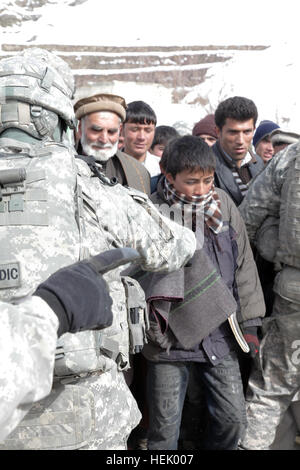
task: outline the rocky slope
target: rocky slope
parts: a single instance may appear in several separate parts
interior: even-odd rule
[[[230,60],[236,51],[250,52],[265,49],[265,46],[204,46],[132,47],[84,46],[44,44],[33,44],[39,47],[46,48],[61,56],[70,66],[74,73],[78,90],[87,85],[96,88],[109,81],[142,83],[147,84],[157,84],[172,89],[173,102],[178,103],[183,99],[190,88],[204,82],[210,66]],[[16,53],[24,48],[32,47],[32,44],[2,44],[0,51],[2,57],[9,56]]]

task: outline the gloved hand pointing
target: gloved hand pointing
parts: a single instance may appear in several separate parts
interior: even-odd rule
[[[39,285],[33,295],[39,296],[47,303],[57,316],[59,321],[58,337],[67,332],[74,333],[85,330],[97,328],[99,329],[107,327],[112,324],[112,301],[108,291],[108,287],[101,274],[125,264],[136,261],[141,258],[139,254],[136,250],[128,248],[110,250],[86,260],[74,264],[61,269],[53,274],[46,280]]]

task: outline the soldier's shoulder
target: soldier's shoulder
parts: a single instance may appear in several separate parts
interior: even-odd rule
[[[131,187],[124,187],[127,193],[130,197],[138,202],[144,202],[149,201],[149,199],[147,195],[143,192]]]
[[[300,162],[300,141],[289,145],[274,155],[266,167],[260,174],[261,177],[258,179],[260,184],[264,184],[264,174],[266,179],[273,181],[276,181],[276,184],[281,185],[281,183],[285,178],[288,170],[292,164],[296,160]]]
[[[75,156],[75,161],[77,169],[78,174],[81,176],[90,178],[91,177],[96,177],[92,180],[99,182],[104,186],[114,186],[112,187],[122,186],[118,182],[116,178],[109,178],[102,172],[101,167],[97,167],[95,160],[92,156],[84,156],[77,154]]]
[[[286,147],[280,151],[274,156],[273,157],[267,167],[271,167],[271,163],[274,167],[279,168],[284,167],[290,164],[291,160],[293,160],[297,158],[300,158],[300,139],[297,143],[291,144]]]
[[[90,177],[92,174],[92,172],[88,164],[87,157],[77,154],[74,154],[76,167],[79,174],[86,177]]]

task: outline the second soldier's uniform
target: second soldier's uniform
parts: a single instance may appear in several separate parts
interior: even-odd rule
[[[259,247],[280,270],[275,279],[274,286],[275,298],[272,315],[263,321],[263,336],[260,349],[260,367],[251,373],[247,398],[247,419],[248,423],[246,435],[241,444],[241,448],[256,450],[269,449],[275,439],[276,431],[284,415],[300,388],[300,249],[300,141],[274,156],[266,168],[256,179],[250,187],[240,209],[246,224],[250,240]],[[263,238],[258,237],[263,227],[267,227]],[[262,246],[265,239],[267,246]],[[270,232],[266,231],[269,225]]]
[[[0,301],[1,322],[0,335],[0,400],[1,404],[0,413],[0,439],[6,437],[29,410],[33,402],[40,400],[50,393],[52,385],[52,378],[57,337],[58,319],[46,303],[38,297],[31,297],[19,305],[13,305],[9,303]]]

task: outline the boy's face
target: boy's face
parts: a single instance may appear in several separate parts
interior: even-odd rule
[[[264,137],[259,143],[256,147],[255,150],[257,154],[261,157],[264,162],[265,163],[266,163],[271,159],[274,154],[274,150],[270,137]]]
[[[164,150],[165,146],[164,144],[156,144],[151,150],[150,148],[150,152],[154,155],[160,158],[161,158]]]
[[[183,170],[182,172],[178,173],[174,179],[170,173],[165,174],[167,178],[174,187],[176,191],[184,194],[189,197],[196,196],[202,196],[207,194],[211,189],[214,182],[214,171],[210,171],[204,172],[200,170],[192,172],[189,170]]]

